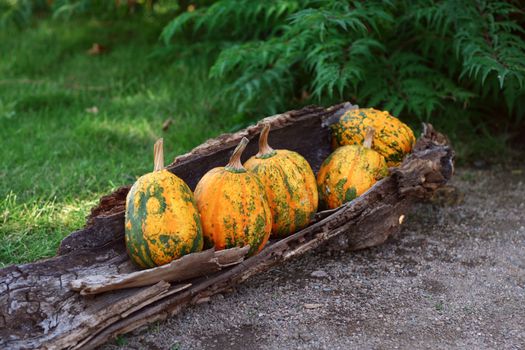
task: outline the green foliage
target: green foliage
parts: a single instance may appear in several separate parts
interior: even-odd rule
[[[217,46],[217,57],[210,71],[210,76],[224,80],[227,84],[223,91],[240,111],[252,113],[274,112],[309,103],[330,103],[349,100],[360,105],[382,108],[413,122],[431,120],[438,125],[456,119],[466,119],[468,127],[472,128],[497,116],[512,125],[523,120],[525,113],[525,64],[524,17],[518,2],[500,1],[425,0],[415,2],[406,0],[388,1],[351,1],[321,0],[256,2],[252,1],[218,0],[211,5],[197,4],[197,10],[179,13],[163,30],[162,39],[170,46],[181,37],[190,38],[195,42],[222,41],[222,46]]]
[[[128,339],[124,336],[126,335],[118,335],[115,339],[115,343],[120,347],[124,347],[124,346],[128,345]]]
[[[87,13],[105,14],[112,13],[117,10],[120,6],[117,5],[118,2],[113,1],[101,0],[55,0],[52,5],[53,11],[53,16],[56,18],[71,18],[72,16]]]
[[[361,105],[386,109],[412,123],[429,120],[449,132],[456,132],[460,119],[467,122],[461,126],[472,129],[469,136],[484,136],[483,126],[508,138],[517,137],[513,133],[525,119],[525,17],[519,1],[469,0],[391,0],[387,1],[289,0],[254,1],[250,0],[139,0],[131,4],[125,1],[87,0],[54,0],[50,6],[46,0],[0,0],[0,24],[13,23],[20,27],[28,24],[36,11],[51,11],[56,19],[67,19],[81,15],[109,19],[138,14],[165,26],[159,35],[165,47],[156,47],[149,55],[152,60],[172,61],[199,56],[212,63],[209,75],[222,83],[221,94],[236,107],[238,113],[251,116],[277,112],[311,103],[327,104],[348,100]]]
[[[31,21],[34,9],[41,7],[45,4],[44,2],[45,0],[36,1],[28,0],[0,0],[0,29],[4,29],[12,26],[13,27],[22,28],[27,26]]]
[[[83,15],[92,16],[96,16],[97,18],[114,19],[125,16],[145,14],[159,16],[176,14],[179,7],[178,1],[166,0],[140,0],[136,1],[116,0],[55,0],[51,1],[47,0],[0,0],[0,28],[5,28],[11,26],[21,28],[25,28],[29,26],[33,20],[36,14],[52,14],[55,19],[69,19]]]
[[[119,17],[133,15],[156,15],[160,16],[168,14],[173,15],[179,9],[179,5],[177,1],[167,0],[140,0],[136,1],[116,0],[53,0],[52,9],[54,18],[70,19],[76,16],[83,15],[96,16],[100,18],[114,19]]]
[[[300,8],[301,1],[290,0],[261,2],[245,0],[237,1],[229,0],[213,2],[206,7],[206,2],[199,2],[195,10],[183,12],[169,23],[164,29],[162,36],[168,42],[174,34],[190,27],[196,32],[200,30],[205,33],[207,38],[215,38],[223,40],[230,37],[232,40],[262,38],[276,34],[278,24],[285,20],[287,16]]]

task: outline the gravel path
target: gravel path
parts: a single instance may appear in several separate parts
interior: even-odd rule
[[[190,308],[180,315],[120,339],[105,345],[104,349],[323,349],[525,349],[525,168],[511,170],[483,170],[461,169],[451,183],[460,188],[464,199],[457,205],[422,204],[417,206],[412,214],[408,214],[403,231],[382,246],[353,253],[316,251],[254,278],[227,294],[213,297],[210,302]]]

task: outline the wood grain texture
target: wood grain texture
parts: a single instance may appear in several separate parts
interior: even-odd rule
[[[108,275],[92,275],[73,280],[69,285],[71,290],[79,291],[81,295],[89,295],[98,294],[109,291],[130,288],[146,286],[154,284],[162,281],[169,282],[179,282],[214,273],[226,267],[232,266],[241,262],[249,250],[249,246],[245,246],[241,248],[237,247],[220,251],[214,251],[214,249],[209,249],[205,251],[186,255],[165,265],[140,271],[136,271],[124,274]]]
[[[170,284],[162,281],[153,285],[125,289],[89,296],[83,296],[69,288],[71,281],[97,275],[101,276],[120,275],[137,271],[126,255],[123,238],[123,202],[128,189],[124,187],[101,199],[99,206],[94,209],[86,227],[65,238],[56,257],[29,264],[13,266],[0,270],[0,348],[15,349],[29,349],[94,348],[112,337],[181,312],[184,308],[225,290],[274,265],[282,263],[326,243],[340,249],[360,249],[380,244],[400,229],[400,216],[406,214],[415,200],[428,197],[449,180],[453,172],[453,152],[445,137],[427,125],[413,152],[400,167],[391,169],[391,175],[377,183],[363,195],[337,209],[317,214],[315,222],[306,228],[282,240],[272,241],[257,255],[230,267],[199,277]],[[327,108],[309,107],[265,119],[272,126],[272,144],[277,148],[287,148],[301,153],[310,163],[315,172],[330,150],[328,125],[334,114],[340,114],[342,105]],[[211,168],[226,162],[232,149],[243,136],[251,139],[246,157],[256,153],[258,132],[263,128],[261,123],[231,135],[225,135],[209,141],[187,154],[177,158],[168,168],[194,187],[201,175]],[[305,139],[314,140],[305,144]]]

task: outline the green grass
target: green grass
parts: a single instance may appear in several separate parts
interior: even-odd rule
[[[54,255],[60,241],[66,234],[83,226],[90,208],[96,204],[99,197],[122,185],[132,183],[136,177],[153,168],[152,151],[154,140],[164,136],[166,163],[204,141],[234,127],[239,121],[228,104],[216,99],[218,85],[207,78],[208,63],[202,59],[176,58],[161,61],[152,54],[157,49],[159,25],[153,22],[135,23],[80,20],[63,23],[43,19],[34,27],[18,33],[4,31],[0,33],[0,248],[0,266],[31,261]],[[94,42],[106,45],[110,51],[100,56],[91,56],[85,53]],[[162,131],[162,123],[170,117],[174,122],[167,131]],[[85,112],[94,105],[100,111],[96,114]]]

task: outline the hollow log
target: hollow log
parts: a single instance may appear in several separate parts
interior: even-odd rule
[[[69,235],[61,243],[57,256],[28,264],[11,266],[0,270],[0,348],[15,349],[80,349],[91,349],[118,335],[176,314],[189,305],[195,304],[242,282],[251,276],[327,243],[341,249],[357,250],[380,244],[400,229],[403,219],[415,201],[429,197],[449,180],[453,173],[453,152],[446,138],[427,124],[412,153],[399,167],[391,169],[390,175],[377,183],[363,195],[337,209],[318,213],[310,226],[282,240],[271,240],[259,254],[242,261],[242,257],[233,258],[217,268],[202,260],[203,272],[170,279],[171,283],[157,277],[141,284],[94,295],[82,295],[70,287],[80,290],[96,284],[93,276],[100,276],[105,284],[116,282],[126,284],[130,275],[136,277],[137,270],[128,259],[124,244],[124,216],[125,198],[130,186],[121,188],[101,199],[99,205],[93,209],[84,228]],[[166,168],[180,177],[193,189],[201,176],[211,168],[226,164],[229,154],[243,136],[251,140],[244,154],[246,158],[256,153],[258,136],[264,123],[270,123],[272,130],[270,141],[273,147],[290,149],[298,152],[306,158],[316,172],[330,151],[329,124],[352,105],[341,104],[327,108],[309,107],[266,118],[258,124],[233,134],[229,134],[210,140],[186,154],[178,157]]]

